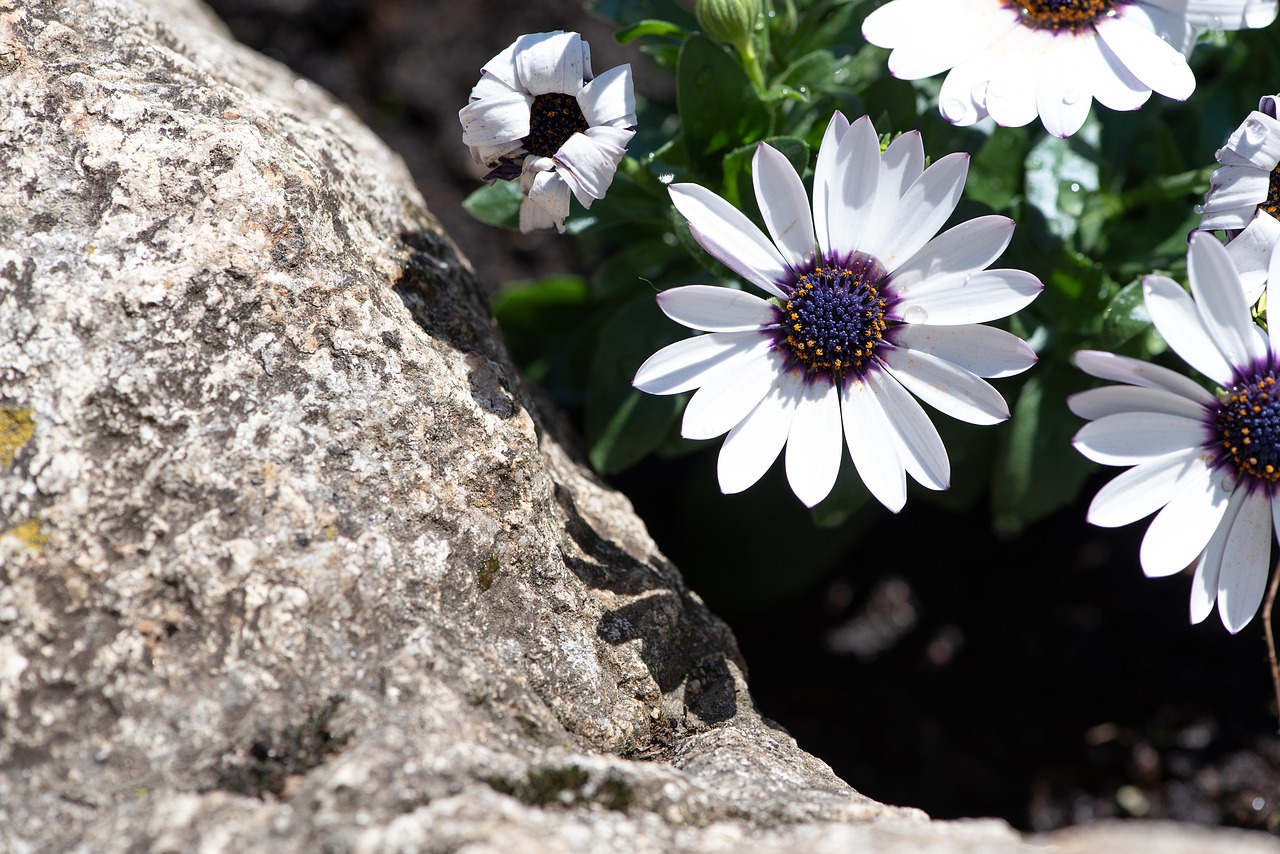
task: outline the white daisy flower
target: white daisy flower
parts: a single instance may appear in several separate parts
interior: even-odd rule
[[[1094,100],[1113,110],[1135,110],[1147,101],[1152,91],[1177,100],[1186,100],[1195,88],[1195,78],[1186,61],[1196,37],[1195,26],[1234,30],[1267,26],[1277,15],[1277,0],[891,0],[866,18],[862,34],[873,44],[892,49],[888,68],[896,77],[913,80],[948,72],[939,97],[940,112],[948,121],[966,127],[989,115],[1002,126],[1024,126],[1039,116],[1047,131],[1059,137],[1072,136],[1083,124]]]
[[[554,226],[563,233],[571,192],[585,209],[605,195],[635,129],[635,104],[630,65],[621,65],[593,78],[588,45],[577,32],[556,32],[523,35],[484,66],[480,80],[471,92],[469,104],[459,112],[464,141],[476,162],[493,169],[485,180],[520,178],[524,196],[520,210],[521,232]]]
[[[1195,233],[1191,238],[1187,261],[1192,295],[1171,279],[1148,275],[1143,284],[1146,305],[1157,329],[1176,354],[1222,389],[1215,395],[1183,375],[1148,362],[1098,351],[1080,351],[1076,356],[1079,367],[1093,376],[1122,383],[1081,392],[1068,399],[1071,410],[1088,421],[1072,442],[1085,457],[1102,465],[1133,466],[1103,487],[1091,502],[1087,518],[1094,525],[1113,527],[1128,524],[1157,511],[1139,549],[1141,566],[1148,577],[1169,576],[1195,563],[1189,611],[1193,622],[1203,621],[1217,603],[1222,622],[1234,634],[1250,622],[1262,601],[1269,572],[1272,532],[1280,510],[1276,487],[1280,482],[1280,323],[1272,324],[1268,333],[1253,324],[1237,272],[1224,246],[1209,234]],[[1272,263],[1268,297],[1280,301],[1279,254]]]
[[[1227,247],[1245,288],[1247,302],[1252,305],[1262,295],[1272,251],[1280,241],[1280,123],[1277,119],[1277,95],[1261,98],[1259,106],[1232,134],[1224,147],[1217,151],[1215,157],[1222,166],[1214,172],[1204,203],[1196,209],[1203,214],[1200,229],[1210,231],[1224,230],[1231,237]]]
[[[736,494],[758,481],[784,448],[788,481],[801,502],[811,507],[828,495],[836,480],[844,443],[870,493],[895,513],[905,505],[907,473],[931,490],[949,487],[949,462],[939,434],[914,395],[944,413],[975,424],[997,423],[1010,415],[1004,399],[983,379],[1018,374],[1037,361],[1032,349],[1010,333],[980,324],[1021,310],[1042,291],[1041,282],[1025,271],[985,269],[1006,249],[1015,224],[1006,217],[988,216],[965,222],[934,238],[958,203],[967,173],[968,155],[948,154],[926,169],[921,137],[916,131],[902,135],[883,151],[868,117],[851,124],[838,112],[829,124],[816,161],[811,207],[800,177],[783,154],[763,143],[756,150],[753,175],[756,196],[769,236],[725,200],[697,184],[673,184],[669,193],[697,241],[716,259],[766,293],[767,300],[737,289],[700,285],[673,288],[658,295],[661,310],[685,327],[708,332],[662,348],[639,368],[633,385],[655,395],[697,390],[684,411],[681,434],[689,439],[708,439],[727,433],[717,461],[721,491]]]

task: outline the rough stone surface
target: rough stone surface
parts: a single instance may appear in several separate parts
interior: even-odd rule
[[[328,95],[233,42],[195,0],[0,0],[0,850],[307,851],[1014,851],[1038,849],[998,821],[943,823],[860,796],[753,710],[734,640],[656,549],[626,501],[594,480],[515,375],[486,314],[473,274],[436,225],[398,159]]]

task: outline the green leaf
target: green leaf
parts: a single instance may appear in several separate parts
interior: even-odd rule
[[[1122,288],[1113,298],[1103,312],[1101,344],[1105,349],[1117,349],[1150,327],[1151,320],[1144,301],[1141,280],[1137,280]]]
[[[1028,202],[1043,215],[1052,234],[1067,241],[1075,234],[1086,196],[1099,188],[1099,172],[1097,148],[1100,130],[1095,110],[1077,134],[1066,139],[1046,136],[1032,148],[1026,160],[1026,197]]]
[[[702,35],[693,35],[681,49],[677,72],[677,105],[683,136],[690,160],[712,174],[717,173],[716,162],[721,154],[765,137],[768,133],[770,117],[745,72],[729,52]]]
[[[500,290],[492,299],[491,307],[514,359],[530,380],[543,384],[553,396],[563,401],[575,397],[585,380],[585,360],[591,343],[589,290],[584,279],[572,276],[558,276],[530,282],[514,283]]]
[[[499,181],[489,185],[483,186],[471,193],[462,203],[464,209],[476,219],[488,225],[511,229],[518,229],[519,217],[519,208],[522,196],[518,181]]]
[[[647,19],[620,30],[615,36],[616,41],[622,44],[628,44],[637,39],[645,37],[661,37],[674,38],[684,40],[688,35],[687,31],[678,25],[664,20]]]
[[[584,0],[583,5],[587,11],[595,15],[612,21],[623,27],[631,26],[646,20],[672,21],[688,30],[696,29],[696,20],[691,12],[683,8],[673,0]]]
[[[649,294],[624,303],[598,330],[596,352],[588,375],[585,411],[589,456],[594,467],[603,474],[617,473],[633,465],[657,447],[666,436],[681,406],[682,398],[677,395],[650,395],[633,388],[631,383],[639,366],[657,350],[681,336],[681,327],[667,319],[658,308],[653,295]]]

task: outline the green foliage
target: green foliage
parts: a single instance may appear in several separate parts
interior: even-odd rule
[[[667,186],[690,181],[714,190],[760,224],[752,180],[752,159],[761,141],[781,150],[809,184],[817,147],[833,111],[842,110],[851,120],[867,113],[885,140],[912,129],[921,131],[929,158],[961,150],[972,155],[964,199],[949,225],[994,211],[1018,222],[1012,244],[995,266],[1028,270],[1046,285],[1040,299],[1004,324],[1035,347],[1041,362],[1025,375],[995,382],[1012,406],[1009,424],[978,430],[933,413],[952,459],[952,490],[946,494],[914,489],[909,504],[924,499],[957,509],[988,499],[995,528],[1011,534],[1075,501],[1090,468],[1069,444],[1081,422],[1066,409],[1065,397],[1092,382],[1072,365],[1072,353],[1083,348],[1106,348],[1142,358],[1160,358],[1165,345],[1152,330],[1141,296],[1141,278],[1153,272],[1185,278],[1186,235],[1199,221],[1192,208],[1207,188],[1215,151],[1261,96],[1276,89],[1280,62],[1263,31],[1213,35],[1192,57],[1202,86],[1185,105],[1156,96],[1138,112],[1116,113],[1096,104],[1084,128],[1066,141],[1047,135],[1038,121],[1024,128],[952,127],[936,114],[941,77],[910,83],[887,75],[886,52],[862,42],[861,22],[879,4],[868,0],[771,0],[746,39],[731,45],[702,33],[690,9],[671,0],[587,0],[588,10],[617,24],[619,42],[637,44],[675,78],[674,99],[639,98],[637,134],[606,198],[568,219],[593,270],[587,280],[560,277],[510,286],[495,301],[496,315],[522,367],[560,401],[583,415],[591,462],[602,474],[620,473],[643,460],[693,451],[713,462],[717,444],[679,440],[678,422],[686,398],[640,395],[629,384],[641,362],[661,347],[690,333],[657,310],[654,293],[694,281],[740,286],[738,279],[699,248],[668,199]],[[778,466],[752,491],[757,497],[719,497],[710,463],[671,489],[698,497],[699,513],[723,516],[793,513],[796,503],[779,484]],[[798,522],[848,538],[885,512],[868,495],[846,462],[833,495]],[[466,208],[485,222],[510,227],[515,221],[519,189],[501,184],[474,192]]]

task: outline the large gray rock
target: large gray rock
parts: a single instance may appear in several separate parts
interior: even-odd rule
[[[0,754],[0,850],[206,850],[733,851],[737,850],[1018,851],[1026,845],[1002,822],[941,823],[861,797],[753,710],[734,640],[658,552],[625,500],[589,475],[516,377],[486,314],[474,276],[430,216],[399,160],[328,95],[233,42],[195,0],[0,0]]]

